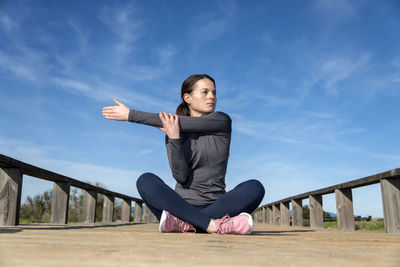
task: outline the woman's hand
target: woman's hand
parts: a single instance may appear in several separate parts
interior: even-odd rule
[[[103,116],[108,119],[122,121],[127,121],[129,116],[129,108],[120,102],[115,99],[112,100],[118,105],[116,106],[112,106],[104,107],[102,111]]]
[[[179,119],[177,115],[172,114],[162,113],[160,111],[159,116],[163,125],[162,129],[161,126],[159,129],[166,133],[169,138],[172,139],[178,139],[180,138],[180,134]]]

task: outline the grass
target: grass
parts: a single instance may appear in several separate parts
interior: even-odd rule
[[[355,230],[365,230],[372,231],[385,232],[384,220],[378,220],[376,221],[355,221]],[[336,229],[338,228],[337,221],[331,221],[329,222],[324,222],[324,228],[331,229]]]

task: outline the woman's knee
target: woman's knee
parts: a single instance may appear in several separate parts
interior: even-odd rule
[[[161,178],[158,178],[155,174],[148,172],[146,172],[139,176],[139,177],[136,182],[136,186],[139,193],[141,192],[148,191],[149,186],[150,186],[155,183],[154,182],[155,180],[159,180]]]
[[[259,199],[262,200],[265,194],[265,189],[261,182],[255,179],[251,179],[251,180],[246,181],[247,185],[249,188],[248,190],[253,193],[251,194],[255,196]]]

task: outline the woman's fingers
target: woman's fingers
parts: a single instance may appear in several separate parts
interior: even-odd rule
[[[129,108],[124,105],[115,99],[112,100],[118,105],[116,106],[108,106],[103,108],[102,110],[102,114],[105,118],[115,120],[123,121],[127,121],[129,117]]]
[[[126,106],[114,98],[113,101],[119,106]]]

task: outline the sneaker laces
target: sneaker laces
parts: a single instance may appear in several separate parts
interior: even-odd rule
[[[225,234],[229,234],[233,232],[234,230],[234,225],[233,221],[227,213],[225,216],[220,219],[218,219],[215,221],[216,225],[216,234],[220,234],[224,235]]]

